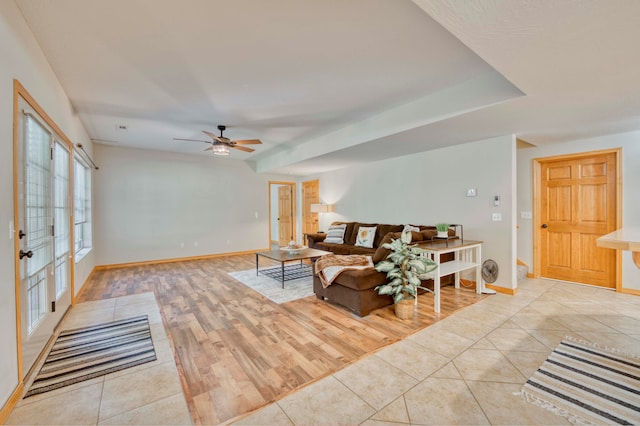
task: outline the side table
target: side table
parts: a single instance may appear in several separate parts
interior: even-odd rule
[[[423,243],[419,243],[418,246],[426,251],[426,255],[430,256],[438,267],[432,272],[434,284],[434,313],[440,313],[440,287],[441,277],[446,276],[451,274],[455,274],[454,281],[455,288],[459,288],[460,272],[467,270],[475,270],[476,286],[476,293],[481,294],[482,286],[481,279],[481,251],[482,241],[445,240],[441,242],[435,241]],[[441,255],[446,253],[454,253],[454,260],[442,263],[440,261]],[[417,296],[415,302],[417,305]]]

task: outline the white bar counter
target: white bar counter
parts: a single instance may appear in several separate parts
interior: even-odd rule
[[[620,250],[627,250],[633,252],[632,255],[634,262],[639,269],[640,267],[640,227],[629,227],[625,228],[622,228],[598,238],[596,241],[597,246],[605,248]]]

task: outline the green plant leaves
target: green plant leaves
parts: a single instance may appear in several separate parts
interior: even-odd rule
[[[418,273],[424,273],[426,269],[426,267],[425,262],[419,259],[410,259],[408,263],[412,270],[416,271]]]
[[[437,231],[442,232],[448,231],[449,227],[450,229],[450,224],[446,223],[439,223],[435,225]]]
[[[375,265],[375,270],[381,272],[388,272],[396,268],[396,267],[395,263],[385,260],[383,260]]]
[[[425,250],[420,248],[415,245],[410,245],[411,237],[410,232],[408,239],[403,232],[402,238],[393,240],[389,243],[383,244],[383,247],[392,251],[385,260],[381,261],[375,265],[375,269],[380,272],[386,272],[388,283],[384,285],[376,287],[378,294],[385,295],[392,295],[395,303],[406,298],[416,297],[417,293],[417,288],[421,283],[419,276],[423,275],[438,268],[434,261],[425,255]]]
[[[393,286],[386,284],[388,285],[384,285],[376,287],[377,290],[379,295],[388,295],[393,294],[395,293],[395,289]]]

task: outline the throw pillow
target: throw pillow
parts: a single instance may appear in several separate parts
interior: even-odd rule
[[[420,228],[417,226],[415,226],[407,224],[406,226],[405,224],[403,231],[401,232],[409,231],[413,231],[420,232]]]
[[[358,231],[357,237],[356,239],[355,246],[365,247],[368,248],[372,248],[373,246],[376,231],[376,227],[360,227]]]
[[[327,243],[342,244],[344,243],[344,236],[347,224],[342,224],[340,225],[331,225],[328,230],[326,238],[323,241]]]

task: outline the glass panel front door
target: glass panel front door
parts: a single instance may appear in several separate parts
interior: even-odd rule
[[[22,117],[19,180],[19,203],[20,255],[22,346],[23,374],[27,374],[53,333],[54,329],[71,303],[70,280],[70,248],[69,151],[62,143],[54,140],[52,133],[32,114],[26,112]]]

